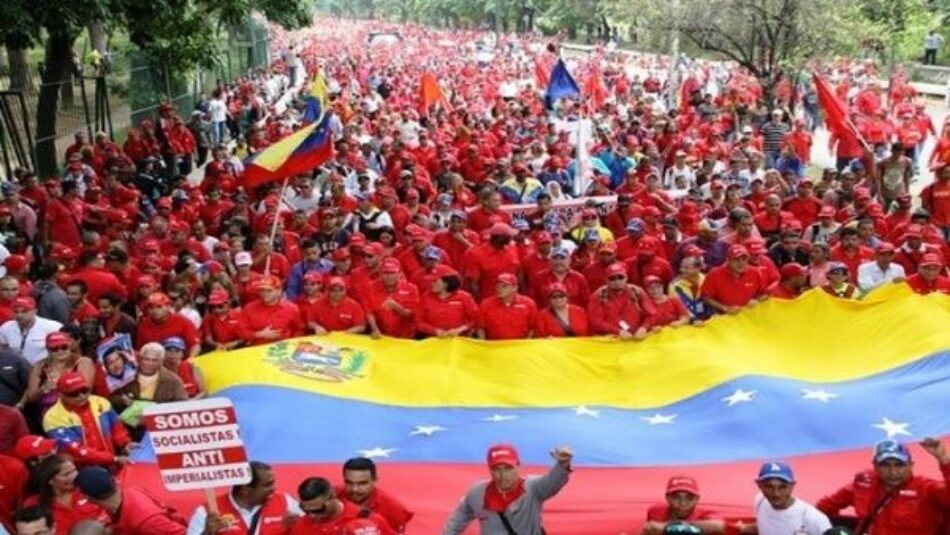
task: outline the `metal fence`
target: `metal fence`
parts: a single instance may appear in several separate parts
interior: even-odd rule
[[[56,73],[43,77],[45,64],[29,63],[25,79],[11,79],[9,67],[0,65],[0,173],[8,178],[14,167],[20,166],[37,169],[42,173],[56,172],[62,163],[66,148],[73,142],[76,132],[85,132],[92,140],[96,132],[103,131],[120,144],[124,142],[127,130],[145,119],[154,119],[161,102],[169,102],[183,115],[187,116],[201,94],[209,94],[217,85],[236,80],[257,68],[267,66],[269,59],[269,38],[266,26],[256,23],[234,29],[223,43],[215,67],[184,74],[171,72],[164,66],[150,63],[143,53],[134,49],[117,51],[107,56],[97,66],[77,59]]]

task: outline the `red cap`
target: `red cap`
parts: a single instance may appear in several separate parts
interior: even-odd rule
[[[584,217],[599,217],[599,216],[596,210],[590,208],[586,208],[581,211],[581,216]]]
[[[520,461],[518,453],[514,446],[507,444],[501,444],[490,447],[487,453],[486,461],[490,469],[501,464],[513,466],[519,465]]]
[[[323,283],[324,277],[321,273],[311,271],[308,272],[303,275],[303,282],[305,283],[312,282]]]
[[[6,205],[0,205],[0,215],[11,215],[11,209]]]
[[[407,200],[410,199],[414,199],[418,200],[420,196],[419,192],[417,189],[413,188],[411,189],[410,189],[406,192],[406,196]]]
[[[35,310],[37,306],[35,300],[31,297],[21,296],[23,297],[18,297],[14,300],[11,308],[14,310],[19,309]]]
[[[748,250],[742,245],[733,245],[728,249],[727,256],[730,259],[734,259],[742,257],[747,257],[749,254]]]
[[[489,236],[504,236],[513,237],[517,235],[517,231],[510,226],[504,223],[494,223],[488,230]]]
[[[765,242],[759,239],[751,239],[746,241],[745,246],[747,250],[750,255],[760,255],[766,252]]]
[[[69,345],[72,341],[71,337],[65,333],[61,332],[52,332],[47,335],[45,341],[46,348],[64,345]]]
[[[347,283],[345,278],[336,276],[334,277],[330,277],[326,285],[328,288],[336,286],[340,287],[345,288],[347,287]]]
[[[367,243],[366,237],[361,233],[355,233],[351,235],[348,245],[349,247],[359,249]]]
[[[800,264],[795,262],[791,262],[786,264],[781,267],[780,272],[782,279],[786,279],[799,276],[805,276],[807,273],[806,268]]]
[[[167,306],[171,304],[171,299],[164,293],[160,292],[156,292],[149,295],[146,304],[148,309],[155,306]]]
[[[170,197],[162,197],[157,200],[156,206],[159,208],[172,208],[172,201]]]
[[[942,267],[943,263],[941,258],[938,254],[928,253],[923,256],[919,264],[922,267],[927,266],[931,266]]]
[[[813,187],[814,184],[812,180],[808,179],[804,179],[799,183],[799,187]]]
[[[535,244],[549,244],[553,243],[553,236],[548,232],[544,231],[540,231],[533,234],[533,240]]]
[[[350,258],[350,254],[347,248],[336,248],[331,254],[331,259],[334,261],[341,261]]]
[[[645,236],[637,242],[637,249],[638,253],[646,253],[655,254],[657,250],[659,243],[655,238],[649,236]]]
[[[216,306],[226,304],[230,301],[228,293],[222,290],[215,290],[210,293],[207,301],[210,306]]]
[[[725,184],[720,180],[716,179],[716,180],[711,181],[710,188],[713,189],[723,189],[725,188]]]
[[[617,262],[610,265],[606,270],[606,274],[608,278],[613,276],[620,275],[627,276],[627,270],[626,266],[622,263]]]
[[[69,372],[61,375],[56,384],[56,387],[59,392],[67,395],[90,389],[88,383],[83,375],[78,372]]]
[[[598,247],[598,253],[617,253],[617,247],[615,241],[609,241],[607,242],[602,242]]]
[[[549,297],[555,293],[559,293],[568,294],[567,289],[564,283],[556,282],[549,285],[546,290],[546,295]]]
[[[158,286],[156,280],[152,275],[145,275],[138,278],[138,283],[140,287],[146,287],[150,288]]]
[[[399,261],[394,258],[388,258],[382,262],[380,268],[380,273],[397,274],[401,272],[401,267]]]
[[[836,210],[831,206],[825,205],[821,207],[821,208],[818,214],[818,218],[833,218],[836,214]]]
[[[683,257],[698,257],[702,258],[705,254],[703,250],[699,247],[694,244],[689,244],[684,247],[683,253]]]
[[[36,435],[26,435],[19,438],[16,443],[13,450],[13,455],[22,461],[26,462],[37,457],[48,455],[56,451],[56,442],[55,440]]]
[[[371,242],[364,245],[362,249],[364,256],[378,256],[384,253],[384,247],[381,243],[377,242]]]
[[[265,276],[257,283],[256,288],[258,291],[264,289],[276,290],[280,289],[282,285],[280,279],[275,276]]]
[[[667,495],[677,492],[687,492],[695,496],[699,496],[699,488],[697,482],[693,478],[685,476],[672,476],[669,481],[666,492]]]
[[[881,242],[875,249],[875,253],[892,253],[896,251],[894,245],[888,242]]]
[[[661,278],[655,275],[649,275],[643,278],[644,286],[648,286],[652,284],[664,284]]]
[[[18,272],[23,270],[28,266],[29,262],[26,256],[17,254],[14,254],[7,257],[3,264],[7,269],[9,271]]]
[[[514,274],[508,273],[503,273],[498,276],[496,280],[497,284],[503,284],[511,286],[517,286],[518,282],[517,278]]]

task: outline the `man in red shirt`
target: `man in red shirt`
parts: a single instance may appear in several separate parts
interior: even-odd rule
[[[207,301],[209,312],[204,316],[201,327],[202,343],[208,350],[229,350],[240,346],[244,343],[241,336],[241,309],[230,309],[230,297],[225,290],[215,290],[210,293]]]
[[[112,293],[124,298],[128,296],[128,288],[111,272],[106,269],[106,262],[105,255],[98,251],[86,249],[79,256],[79,267],[69,276],[68,281],[78,280],[84,282],[88,291],[89,302],[99,303],[99,298],[108,293]]]
[[[337,498],[329,481],[319,477],[312,477],[305,480],[299,485],[298,494],[301,509],[304,514],[294,525],[289,535],[397,535],[382,516],[374,512],[364,513],[360,506]]]
[[[703,283],[701,292],[705,302],[718,312],[732,314],[737,313],[747,306],[754,305],[764,293],[766,289],[763,284],[759,270],[750,268],[748,264],[749,254],[745,247],[738,245],[733,245],[727,250],[727,263],[710,270]]]
[[[395,498],[378,487],[377,467],[371,459],[360,457],[350,459],[344,463],[342,470],[344,486],[335,488],[335,493],[342,498],[362,508],[382,517],[391,529],[398,533],[404,533],[414,514]]]
[[[598,335],[616,335],[622,340],[644,338],[652,324],[651,316],[653,310],[645,293],[641,288],[627,283],[627,266],[619,262],[611,265],[606,271],[607,284],[593,292],[588,303],[588,316],[591,333]]]
[[[942,230],[944,241],[950,241],[950,162],[944,162],[934,170],[935,181],[923,189],[920,194],[921,204],[930,214],[932,224],[938,227]],[[950,125],[944,128],[950,129]]]
[[[808,287],[806,285],[808,273],[804,266],[795,262],[791,262],[782,266],[780,270],[781,280],[768,289],[768,294],[770,297],[787,300],[796,298]]]
[[[941,274],[943,267],[943,263],[940,257],[936,254],[925,254],[919,264],[917,273],[908,277],[906,282],[916,293],[924,295],[936,292],[950,294],[950,278]]]
[[[517,277],[520,269],[520,259],[516,248],[511,243],[512,238],[517,234],[516,230],[504,223],[496,223],[488,230],[489,242],[471,248],[466,252],[463,262],[464,275],[473,296],[477,298],[484,298],[495,295],[495,284],[501,274],[511,274]]]
[[[68,247],[77,249],[81,247],[82,224],[85,211],[83,202],[78,198],[76,181],[70,181],[60,184],[58,180],[52,179],[45,183],[50,197],[45,209],[45,228],[47,240],[51,243],[57,243]]]
[[[480,194],[481,202],[481,206],[470,212],[468,218],[469,228],[476,232],[481,232],[499,223],[510,225],[512,221],[510,214],[500,209],[502,202],[501,194],[494,190],[488,190]]]
[[[665,498],[666,503],[653,505],[647,510],[647,523],[644,527],[644,533],[655,534],[662,534],[668,523],[674,522],[687,521],[692,525],[702,529],[704,533],[722,533],[725,527],[723,521],[718,519],[716,514],[711,510],[697,506],[700,498],[698,485],[694,478],[683,476],[672,476],[668,482]]]
[[[433,238],[432,243],[448,255],[451,265],[457,270],[462,268],[463,259],[466,251],[480,243],[480,239],[478,233],[466,227],[467,213],[463,210],[456,210],[451,213],[447,229],[436,234]]]
[[[570,256],[567,250],[562,247],[551,251],[548,268],[543,270],[532,279],[531,294],[539,308],[547,307],[549,303],[547,296],[549,287],[554,283],[558,283],[564,286],[570,304],[581,306],[586,306],[590,292],[587,280],[580,272],[570,269]]]
[[[16,533],[13,523],[13,514],[25,494],[26,487],[29,476],[29,472],[23,462],[16,458],[8,455],[0,454],[0,527],[4,528],[11,533]]]
[[[813,193],[813,182],[809,179],[804,179],[797,185],[797,195],[786,200],[782,208],[793,215],[794,219],[798,221],[805,227],[812,225],[817,219],[822,207],[820,200],[815,197]]]
[[[854,284],[857,280],[857,275],[858,269],[861,264],[874,258],[874,252],[870,248],[860,245],[860,239],[856,228],[846,227],[840,230],[840,241],[831,248],[830,252],[832,261],[839,262],[845,265],[848,270],[850,281]]]
[[[327,295],[321,298],[319,306],[315,307],[316,315],[308,327],[317,334],[340,331],[355,334],[363,333],[366,328],[365,312],[357,301],[347,296],[347,284],[345,279],[341,277],[330,277],[327,281]]]
[[[399,261],[393,258],[385,259],[380,268],[380,278],[371,285],[364,294],[363,305],[371,336],[377,338],[382,335],[401,338],[413,338],[416,332],[415,319],[420,303],[419,289],[413,284],[403,279]]]
[[[282,298],[280,280],[273,276],[266,276],[257,283],[258,299],[244,306],[241,317],[242,337],[247,344],[254,345],[268,343],[303,335],[306,330],[298,306]]]
[[[70,313],[69,322],[80,326],[84,320],[88,318],[99,319],[99,310],[86,299],[87,291],[86,283],[78,279],[69,282],[66,286],[66,295],[70,305]]]
[[[537,314],[537,306],[531,298],[518,294],[518,281],[515,275],[508,273],[503,273],[498,276],[494,287],[496,295],[483,300],[480,305],[480,315],[479,338],[491,340],[523,339],[532,338]]]
[[[111,516],[113,533],[125,535],[150,535],[154,534],[171,535],[185,535],[187,524],[186,520],[165,504],[160,503],[143,489],[133,487],[119,486],[107,470],[101,467],[88,467],[81,470],[75,480],[76,487],[92,501],[104,509]]]
[[[186,354],[189,358],[198,355],[200,348],[196,327],[189,319],[177,313],[172,311],[170,298],[165,293],[157,292],[149,296],[145,304],[146,316],[141,319],[138,326],[135,338],[137,349],[150,342],[160,343],[167,338],[175,336],[182,338],[189,348]]]
[[[855,475],[853,481],[834,493],[817,502],[816,507],[833,520],[845,509],[853,507],[857,517],[856,533],[872,533],[876,535],[940,535],[944,533],[941,527],[950,508],[950,453],[942,442],[933,438],[926,438],[920,443],[924,450],[937,460],[944,481],[939,481],[914,475],[911,454],[905,445],[890,439],[882,441],[875,448],[872,471],[864,471]]]
[[[659,254],[660,244],[659,240],[651,236],[644,236],[637,244],[637,254],[633,257],[629,258],[624,261],[628,269],[628,279],[631,283],[642,287],[647,276],[656,276],[661,280],[664,286],[668,285],[673,278],[672,268],[668,261]]]

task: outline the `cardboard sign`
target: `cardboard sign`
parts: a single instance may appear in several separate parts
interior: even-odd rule
[[[585,197],[565,200],[553,203],[553,210],[561,215],[564,221],[571,223],[576,218],[580,211],[584,209],[589,201],[594,201],[597,209],[601,216],[605,216],[616,207],[616,196],[603,196],[599,197]],[[522,219],[537,209],[537,204],[519,204],[515,205],[501,205],[500,210],[507,212],[515,219]]]
[[[241,438],[234,408],[230,400],[223,398],[211,398],[202,400],[157,404],[148,407],[143,413],[149,441],[155,453],[165,487],[172,491],[194,490],[245,484],[251,481],[252,475],[243,442]]]

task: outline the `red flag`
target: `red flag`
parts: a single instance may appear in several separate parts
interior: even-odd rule
[[[425,72],[421,78],[420,96],[422,103],[422,110],[424,114],[432,105],[441,101],[447,103],[441,89],[436,80],[434,75],[430,72]]]
[[[603,85],[601,80],[599,64],[595,63],[589,73],[583,87],[583,92],[593,105],[594,110],[601,108],[608,97],[608,91]]]
[[[534,65],[534,74],[537,88],[542,89],[547,88],[550,78],[550,70],[537,59],[536,58]]]
[[[848,113],[844,103],[841,102],[823,79],[816,72],[813,76],[816,92],[819,103],[824,113],[825,118],[825,122],[829,131],[841,138],[846,138],[850,137],[861,142],[861,144],[866,145],[860,134],[856,131],[854,125],[847,118]]]

